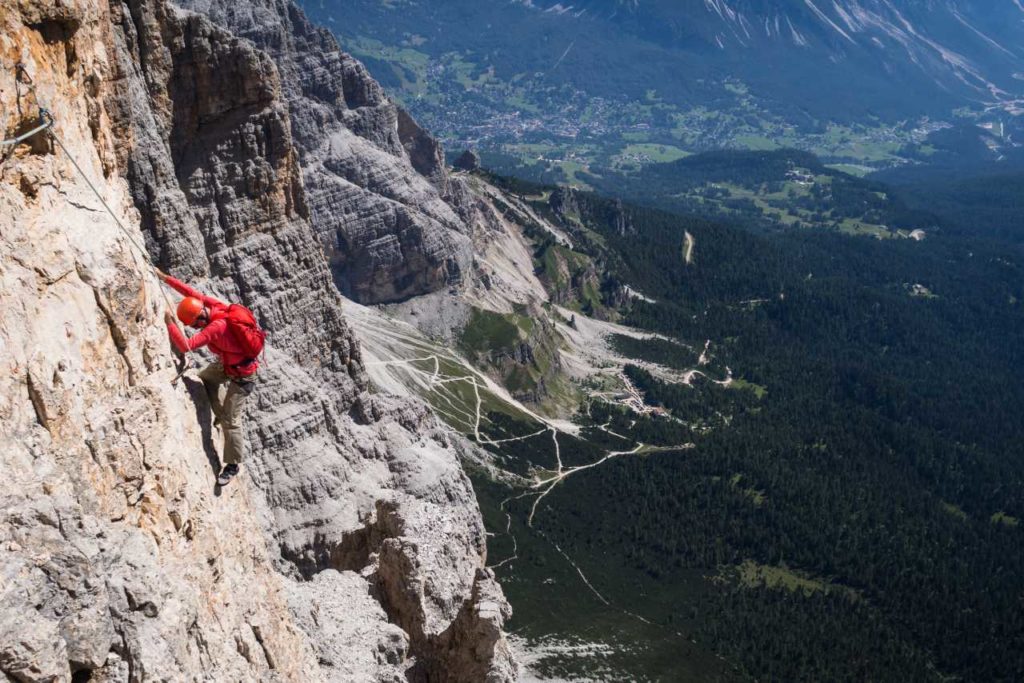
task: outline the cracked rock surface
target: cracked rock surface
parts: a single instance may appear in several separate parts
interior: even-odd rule
[[[444,431],[421,404],[368,393],[359,350],[341,313],[337,264],[325,260],[314,195],[302,176],[311,152],[299,144],[296,120],[316,113],[293,109],[274,57],[207,18],[157,0],[0,2],[0,120],[5,136],[31,128],[40,104],[54,111],[55,131],[129,231],[122,234],[65,155],[42,135],[0,156],[0,471],[0,672],[15,681],[68,681],[86,671],[92,681],[509,681],[516,673],[500,629],[508,608],[484,562],[484,533],[478,509],[456,454],[466,444]],[[237,483],[218,493],[213,487],[219,444],[202,389],[192,376],[172,385],[176,370],[162,322],[164,299],[145,262],[150,258],[203,290],[251,306],[270,333],[266,364],[247,408],[249,454]],[[331,145],[348,145],[350,157],[319,159],[379,179],[389,212],[410,205],[440,225],[457,220],[442,204],[438,188],[413,168],[396,123],[368,81],[335,82],[348,108]],[[448,281],[454,271],[399,249],[393,258],[418,285],[395,286],[395,293]],[[351,212],[373,214],[362,185],[347,196]],[[37,91],[13,81],[15,62],[24,62]]]
[[[363,304],[390,302],[447,288],[468,277],[472,256],[467,227],[444,199],[450,189],[441,146],[422,130],[411,117],[387,99],[381,86],[371,77],[361,63],[342,51],[328,30],[312,25],[299,8],[287,0],[183,0],[182,4],[201,13],[268,53],[280,70],[282,94],[290,110],[294,140],[303,174],[311,222],[329,256],[333,277],[343,293]]]

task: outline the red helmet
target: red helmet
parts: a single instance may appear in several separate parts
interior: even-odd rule
[[[203,304],[198,298],[192,297],[185,297],[179,304],[177,308],[177,317],[183,323],[190,326],[194,323],[204,308]]]

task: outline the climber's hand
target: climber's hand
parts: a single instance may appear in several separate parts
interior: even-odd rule
[[[171,312],[167,311],[164,316],[165,324],[172,325],[176,324],[176,318]]]
[[[166,282],[167,280],[170,276],[159,269],[158,268],[154,268],[154,270],[159,278],[163,281]]]

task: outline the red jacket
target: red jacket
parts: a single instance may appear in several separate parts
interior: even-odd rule
[[[243,353],[223,317],[226,313],[229,305],[219,300],[202,294],[181,281],[168,276],[166,283],[183,295],[200,299],[209,311],[210,321],[201,331],[187,339],[177,325],[171,323],[167,325],[171,341],[182,354],[207,346],[220,359],[226,374],[238,377],[244,377],[254,375],[260,366],[258,360],[250,358]]]

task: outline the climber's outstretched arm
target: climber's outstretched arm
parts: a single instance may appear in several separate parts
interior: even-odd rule
[[[168,285],[184,296],[197,298],[207,306],[222,306],[227,304],[215,298],[205,295],[183,282],[157,269],[156,270],[158,276]]]

